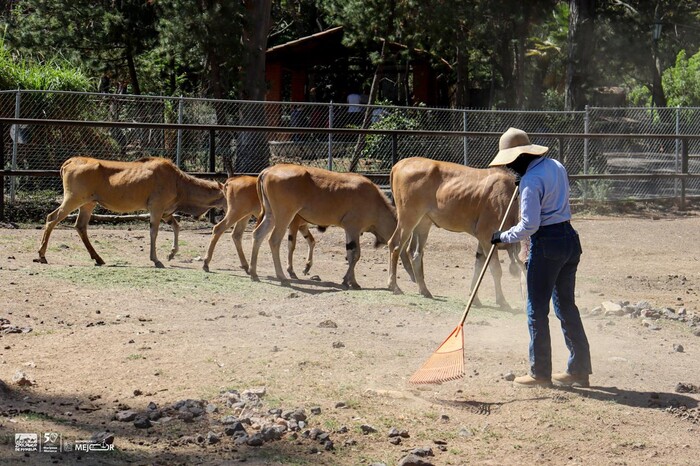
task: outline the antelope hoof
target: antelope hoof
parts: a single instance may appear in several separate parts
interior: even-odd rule
[[[101,258],[97,258],[96,260],[95,258],[95,264],[96,266],[100,266],[105,265],[105,263]]]
[[[204,263],[202,267],[202,269],[206,272],[210,272],[209,267],[207,263]]]
[[[163,263],[159,261],[155,261],[157,262],[154,262],[155,267],[160,269],[165,267],[164,266]],[[97,265],[101,265],[103,264],[99,264]]]
[[[361,288],[361,286],[357,283],[356,282],[352,282],[351,284],[350,282],[350,288],[356,290],[360,290]]]
[[[311,264],[307,264],[304,269],[303,271],[303,275],[309,275],[310,267],[311,269]]]
[[[426,290],[421,291],[421,295],[429,299],[433,299],[433,295],[426,289]]]
[[[45,257],[40,257],[37,259],[33,259],[33,262],[38,263],[44,264],[48,264],[48,263]]]
[[[247,274],[250,274],[249,270],[249,266],[247,264],[245,265],[241,265],[240,268],[244,270]]]
[[[176,252],[174,251],[173,251],[168,255],[167,260],[170,261],[175,257]]]
[[[513,311],[513,308],[504,300],[500,301],[498,301],[497,304],[500,309],[506,311]]]
[[[297,280],[298,278],[298,277],[294,271],[289,269],[288,268],[288,273],[291,279]]]
[[[257,274],[255,273],[249,273],[251,280],[255,282],[259,282],[260,280]]]
[[[291,285],[290,280],[286,279],[281,279],[280,284],[284,287],[290,287]]]

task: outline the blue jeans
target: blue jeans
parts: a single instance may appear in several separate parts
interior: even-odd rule
[[[553,225],[543,226],[531,236],[532,243],[528,261],[527,278],[528,302],[527,301],[528,323],[531,340],[529,349],[530,369],[532,377],[550,379],[552,373],[550,332],[548,315],[550,298],[553,302],[555,315],[560,321],[566,345],[570,352],[567,368],[567,372],[573,375],[587,375],[592,373],[589,346],[574,296],[576,273],[582,251],[578,235],[568,221]]]

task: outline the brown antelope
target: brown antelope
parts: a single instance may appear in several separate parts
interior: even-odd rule
[[[100,160],[87,157],[72,157],[64,162],[60,170],[63,184],[64,194],[62,204],[48,215],[39,253],[39,262],[47,263],[45,255],[50,235],[55,226],[74,210],[79,209],[75,227],[91,257],[97,265],[103,265],[105,261],[96,253],[87,236],[87,226],[93,210],[98,204],[109,210],[122,213],[144,210],[150,211],[150,258],[159,269],[163,267],[156,254],[156,238],[161,220],[171,223],[174,233],[174,243],[168,259],[172,259],[178,250],[179,225],[172,214],[177,211],[199,217],[212,207],[224,208],[226,204],[221,183],[196,178],[183,172],[170,161],[162,158],[146,158],[131,162]]]
[[[366,178],[358,174],[333,172],[318,168],[286,164],[279,164],[264,170],[259,175],[257,185],[262,207],[262,217],[253,233],[253,247],[250,266],[250,275],[253,280],[258,280],[256,269],[258,252],[262,241],[270,233],[269,243],[271,248],[276,274],[283,284],[288,283],[280,263],[279,248],[286,229],[297,215],[309,223],[324,226],[341,226],[345,231],[348,268],[342,282],[344,287],[359,289],[354,270],[360,255],[360,235],[364,232],[370,232],[376,236],[375,245],[386,244],[396,226],[395,210],[376,185]],[[402,255],[404,266],[412,277],[405,250]]]
[[[397,228],[389,242],[390,255],[389,288],[396,293],[401,293],[396,281],[396,270],[398,257],[410,241],[412,266],[421,294],[426,297],[433,297],[424,283],[423,254],[429,231],[433,224],[450,231],[468,233],[478,239],[475,268],[472,284],[472,289],[485,260],[485,251],[489,251],[491,235],[499,226],[515,187],[515,178],[505,170],[500,168],[476,169],[453,163],[436,161],[425,158],[416,157],[402,160],[392,167],[390,181],[398,218]],[[495,283],[497,304],[508,308],[500,283],[502,273],[497,254],[489,265]],[[514,274],[524,270],[523,264],[518,258],[519,244],[504,245],[512,260],[510,271]],[[504,230],[518,222],[518,209],[511,209]],[[479,304],[476,298],[474,304]]]
[[[223,188],[227,204],[227,210],[223,219],[213,227],[212,235],[202,269],[209,272],[209,266],[216,244],[223,233],[233,226],[232,237],[242,268],[248,273],[249,266],[242,248],[242,236],[249,221],[252,216],[260,217],[261,208],[256,185],[257,177],[249,176],[239,176],[230,178],[226,181]],[[312,265],[315,240],[309,231],[307,223],[297,216],[290,225],[288,239],[288,266],[287,270],[291,278],[297,278],[293,268],[293,253],[295,248],[297,232],[300,231],[307,242],[309,247],[306,264],[303,273],[307,275]]]

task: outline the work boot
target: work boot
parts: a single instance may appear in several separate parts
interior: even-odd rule
[[[552,380],[555,386],[572,387],[580,387],[587,388],[590,386],[589,382],[589,378],[587,374],[580,374],[578,375],[566,373],[560,373],[552,375]]]
[[[524,375],[526,376],[516,377],[513,382],[514,386],[521,387],[551,387],[552,384],[550,379],[540,378],[535,378],[530,375]]]

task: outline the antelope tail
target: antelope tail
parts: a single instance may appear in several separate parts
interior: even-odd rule
[[[265,215],[266,207],[265,207],[268,202],[264,189],[263,185],[263,181],[267,170],[263,170],[259,175],[257,179],[256,185],[258,197],[260,201],[261,209],[257,216],[256,228],[260,224],[264,215]]]

